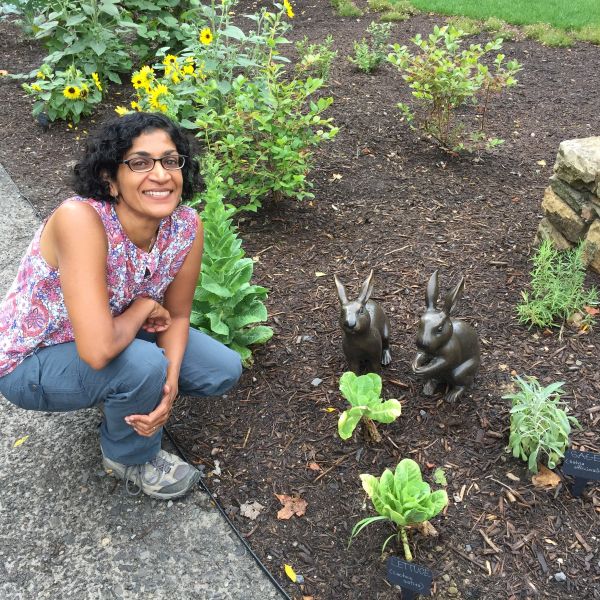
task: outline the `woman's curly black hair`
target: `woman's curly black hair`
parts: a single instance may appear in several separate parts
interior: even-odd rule
[[[176,147],[178,153],[187,157],[182,170],[183,181],[182,200],[190,200],[201,187],[198,161],[192,157],[194,150],[188,138],[180,127],[167,117],[159,113],[134,112],[111,120],[98,129],[88,140],[83,158],[74,168],[73,189],[81,196],[107,202],[116,202],[115,198],[110,195],[109,180],[116,179],[117,171],[126,153],[132,146],[135,139],[142,134],[155,130],[163,130],[168,134]]]

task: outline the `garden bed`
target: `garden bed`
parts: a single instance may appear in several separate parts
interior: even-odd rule
[[[513,373],[537,376],[543,384],[565,380],[572,412],[584,426],[572,436],[574,446],[599,452],[600,390],[598,331],[530,331],[516,323],[515,306],[528,283],[530,250],[541,213],[540,206],[560,141],[599,134],[600,48],[580,43],[569,49],[551,49],[529,41],[506,42],[503,51],[523,64],[518,86],[492,103],[490,130],[506,140],[497,152],[475,160],[450,156],[413,133],[399,119],[396,103],[409,98],[399,75],[389,64],[373,75],[358,73],[346,58],[374,15],[352,20],[336,17],[327,0],[309,0],[297,5],[291,39],[321,41],[331,33],[339,53],[327,91],[335,100],[328,114],[341,129],[336,140],[318,149],[312,201],[269,203],[256,215],[245,215],[238,221],[247,254],[255,259],[255,282],[267,287],[272,341],[256,350],[254,367],[245,371],[238,387],[225,398],[178,401],[171,428],[180,443],[205,470],[205,480],[258,555],[295,599],[303,595],[320,600],[399,598],[399,592],[387,584],[379,549],[391,531],[387,525],[372,525],[347,549],[350,532],[355,523],[373,512],[360,484],[359,473],[378,475],[407,456],[419,462],[429,482],[435,467],[445,469],[450,505],[434,522],[439,538],[411,537],[415,561],[434,570],[435,598],[600,598],[600,489],[590,487],[581,499],[572,498],[565,484],[549,492],[533,487],[525,465],[505,452],[509,424],[508,403],[502,399]],[[384,397],[400,399],[404,414],[392,425],[379,425],[384,441],[376,445],[365,442],[359,431],[346,443],[337,435],[337,418],[345,406],[337,387],[345,369],[333,273],[337,273],[354,295],[371,268],[375,270],[375,298],[385,307],[392,324],[392,364],[383,370]],[[0,161],[42,217],[69,195],[68,174],[86,132],[113,110],[110,104],[72,130],[60,121],[44,132],[30,117],[30,103],[15,81],[0,81],[0,121],[3,133]],[[421,382],[411,374],[417,322],[424,308],[425,284],[434,269],[439,269],[443,291],[465,275],[466,291],[457,313],[478,328],[482,349],[482,366],[473,391],[454,405],[421,395]],[[43,52],[23,39],[15,26],[3,21],[0,25],[1,68],[15,73],[35,68]],[[404,43],[417,32],[427,33],[444,19],[421,15],[394,26],[392,40]],[[277,520],[280,504],[275,494],[297,495],[308,502],[305,516]],[[240,505],[254,500],[266,507],[254,521],[240,515]],[[285,579],[283,564],[289,564],[306,580],[303,589]],[[113,87],[112,104],[122,104],[132,90]],[[590,274],[588,283],[599,285],[599,276]],[[566,581],[555,581],[558,571],[566,574]]]

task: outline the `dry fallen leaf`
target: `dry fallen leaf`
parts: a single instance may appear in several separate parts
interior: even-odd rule
[[[322,471],[322,469],[319,464],[315,462],[312,462],[308,464],[308,468],[311,470],[316,471]]]
[[[15,448],[19,447],[20,446],[24,443],[26,442],[29,437],[29,435],[26,435],[16,440],[13,446]]]
[[[326,276],[326,273],[321,272],[317,271],[316,273],[315,271],[315,276],[317,277],[321,277]]]
[[[240,505],[240,515],[245,517],[251,520],[255,520],[260,514],[265,507],[255,500],[251,502],[247,502]]]
[[[560,476],[555,473],[544,465],[540,465],[538,473],[532,476],[532,482],[536,487],[551,488],[556,488],[561,481]]]
[[[585,306],[584,309],[586,313],[593,316],[598,316],[596,315],[600,314],[600,309],[588,306]]]
[[[3,69],[0,69],[0,77],[8,75],[8,71]]]
[[[536,164],[540,166],[546,166],[546,161],[542,159],[543,160],[536,161]]]
[[[506,475],[506,477],[512,481],[516,482],[520,481],[520,478],[512,473],[511,472],[507,472]]]
[[[277,519],[284,520],[290,519],[293,515],[302,516],[305,514],[307,506],[307,502],[299,497],[291,497],[293,496],[275,494],[283,506],[284,507],[277,512]]]
[[[333,407],[328,407],[324,409],[324,410],[329,413],[336,412],[337,409]]]
[[[330,181],[340,180],[342,179],[342,175],[340,174],[334,173],[331,178]]]

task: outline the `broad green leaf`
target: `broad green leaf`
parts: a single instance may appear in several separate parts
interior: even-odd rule
[[[361,419],[364,411],[358,407],[353,407],[348,410],[343,412],[340,416],[338,422],[338,432],[341,439],[345,440],[349,439],[352,435],[356,426]]]

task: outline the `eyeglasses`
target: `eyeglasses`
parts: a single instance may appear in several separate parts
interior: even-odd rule
[[[122,163],[127,165],[132,172],[148,172],[153,170],[156,162],[160,162],[162,166],[165,170],[181,170],[185,163],[186,156],[182,155],[168,155],[157,159],[150,157],[137,156],[133,158],[122,161]]]

